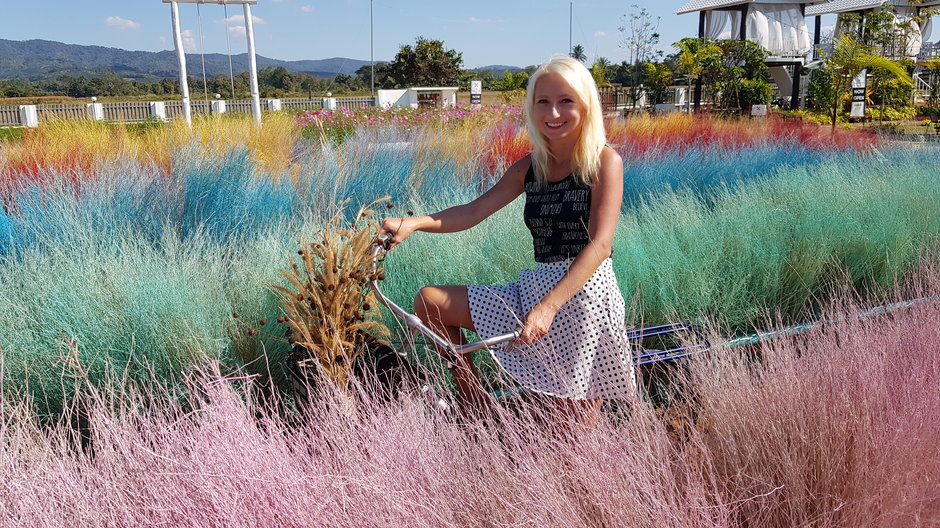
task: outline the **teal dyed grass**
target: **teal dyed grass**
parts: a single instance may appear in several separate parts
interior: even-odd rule
[[[697,318],[704,316],[729,323],[736,329],[778,311],[793,322],[828,296],[829,290],[848,283],[863,292],[874,293],[892,287],[916,262],[918,257],[938,236],[940,225],[933,212],[940,195],[929,154],[899,152],[884,160],[852,164],[829,163],[809,171],[801,167],[781,169],[770,179],[718,190],[707,202],[689,193],[661,197],[623,218],[618,246],[623,245],[625,255],[634,255],[638,264],[619,259],[615,264],[623,283],[639,285],[644,312],[655,321],[667,320],[672,313]]]
[[[928,153],[900,151],[853,163],[844,158],[808,167],[783,167],[760,178],[712,188],[709,192],[689,189],[648,195],[639,205],[624,209],[615,241],[615,266],[624,296],[638,303],[637,323],[656,324],[679,319],[694,321],[719,320],[735,331],[746,331],[776,312],[792,323],[811,314],[836,288],[848,285],[866,294],[878,295],[903,278],[940,233],[940,224],[934,215],[935,204],[940,202],[940,187],[934,182],[932,157]],[[518,269],[531,261],[531,245],[521,221],[521,211],[514,205],[477,228],[486,235],[416,235],[389,257],[388,294],[405,306],[423,284],[506,282],[514,279]],[[413,205],[419,213],[436,210],[441,202]],[[462,203],[456,196],[450,203]]]
[[[274,320],[281,312],[267,285],[279,282],[278,272],[294,245],[275,235],[221,245],[205,234],[195,234],[184,240],[168,229],[156,244],[127,232],[117,238],[76,225],[71,242],[54,249],[44,245],[0,258],[0,342],[5,361],[5,386],[29,392],[43,411],[54,414],[71,393],[76,372],[70,370],[61,338],[77,341],[80,363],[93,381],[102,381],[111,369],[137,380],[181,380],[192,366],[208,356],[220,359],[232,369],[240,368],[268,376],[267,362],[275,362],[274,373],[280,375],[279,362],[288,347],[278,335],[249,337],[246,330],[263,318]],[[234,320],[232,312],[239,312],[243,317]]]

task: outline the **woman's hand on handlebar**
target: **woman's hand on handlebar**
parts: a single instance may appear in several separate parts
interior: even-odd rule
[[[381,227],[383,231],[392,235],[390,241],[389,247],[393,246],[402,242],[417,229],[417,223],[415,218],[411,217],[402,217],[398,218],[388,218],[384,219]]]
[[[519,337],[515,342],[516,345],[526,345],[531,344],[539,340],[547,334],[558,311],[558,308],[548,304],[543,303],[539,303],[532,308],[526,316],[522,326],[522,331]]]

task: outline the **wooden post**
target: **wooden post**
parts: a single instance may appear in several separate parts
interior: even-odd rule
[[[744,3],[741,7],[740,37],[739,41],[743,41],[747,40],[746,23],[749,5]]]
[[[818,60],[820,57],[820,53],[819,48],[821,41],[821,15],[814,16],[814,33],[813,44],[814,48],[813,53],[813,60]]]
[[[694,88],[693,99],[693,103],[694,111],[698,111],[700,106],[702,95],[702,84],[701,75],[696,80]],[[699,37],[704,43],[705,35],[705,29],[706,15],[705,11],[700,11],[699,28]]]
[[[799,109],[801,77],[802,69],[802,62],[798,62],[794,64],[792,89],[791,94],[790,109],[795,110]]]

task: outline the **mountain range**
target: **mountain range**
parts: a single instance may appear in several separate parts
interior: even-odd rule
[[[157,52],[133,51],[101,46],[77,45],[45,40],[35,40],[19,41],[0,39],[0,79],[23,79],[31,81],[51,80],[61,75],[94,77],[109,69],[119,76],[140,81],[150,81],[178,77],[178,64],[175,51],[168,50]],[[356,70],[365,65],[369,65],[370,61],[339,57],[315,60],[285,61],[256,55],[258,69],[269,67],[283,67],[289,71],[327,77],[342,74],[354,75]],[[186,53],[188,75],[201,76],[204,59],[206,76],[229,75],[229,56],[216,53],[202,55]],[[248,53],[242,53],[231,57],[232,70],[237,74],[248,70]],[[517,71],[516,67],[495,65],[481,68],[477,70],[494,70],[501,74],[503,70]]]

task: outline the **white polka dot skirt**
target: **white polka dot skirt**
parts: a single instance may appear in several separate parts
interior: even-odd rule
[[[493,348],[491,352],[497,363],[520,385],[533,391],[570,399],[619,399],[632,397],[635,391],[635,379],[627,341],[625,337],[625,305],[613,271],[612,262],[608,257],[579,292],[563,305],[555,317],[547,335],[533,344],[516,346],[509,344]],[[509,333],[520,326],[526,315],[561,279],[574,259],[540,264],[534,270],[523,270],[518,281],[505,285],[467,285],[470,310],[476,332],[483,338]]]

